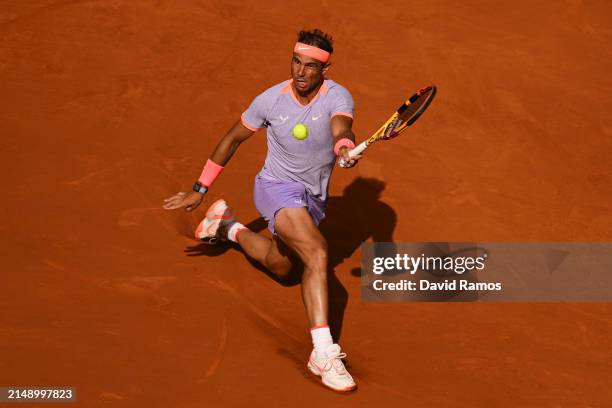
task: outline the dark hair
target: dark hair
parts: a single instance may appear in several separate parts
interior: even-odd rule
[[[315,46],[328,52],[333,54],[333,38],[329,35],[319,29],[316,28],[311,30],[303,30],[299,32],[297,41],[306,44]]]

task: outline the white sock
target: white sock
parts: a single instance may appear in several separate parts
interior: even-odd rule
[[[318,357],[326,357],[326,350],[329,346],[333,344],[333,340],[331,334],[329,326],[325,325],[326,326],[318,326],[311,329],[311,334],[314,348],[316,352]]]
[[[242,224],[238,222],[234,222],[229,228],[227,234],[229,240],[237,243],[237,235],[241,230],[245,230],[249,228],[247,228]]]

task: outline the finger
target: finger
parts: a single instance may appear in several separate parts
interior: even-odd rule
[[[180,192],[169,198],[164,199],[165,203],[166,202],[179,198],[182,198],[186,193],[184,192]]]
[[[178,203],[182,201],[183,200],[179,197],[176,197],[176,196],[172,198],[168,201],[168,204],[173,205]]]
[[[350,168],[354,166],[356,162],[356,161],[351,159],[351,160],[345,162],[343,166],[345,168]]]
[[[184,206],[183,200],[179,198],[175,198],[164,205],[164,208],[169,209],[176,209]]]
[[[345,161],[348,162],[352,161],[356,161],[362,158],[362,155],[348,156],[348,154],[346,159],[345,157]]]
[[[171,202],[164,205],[165,210],[166,209],[175,209],[179,208],[183,206],[182,203],[178,202]]]

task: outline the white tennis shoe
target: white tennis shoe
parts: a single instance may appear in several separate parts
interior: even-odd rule
[[[341,352],[341,347],[337,344],[333,344],[327,347],[325,358],[320,358],[313,349],[306,367],[314,374],[321,377],[322,383],[326,386],[336,391],[345,392],[355,390],[357,386],[351,375],[347,371],[341,359],[346,358],[346,353]]]
[[[225,240],[228,238],[224,235],[230,225],[235,222],[235,218],[231,209],[223,199],[219,199],[212,204],[208,209],[204,218],[198,226],[195,232],[195,237],[203,242],[214,246],[220,239]]]

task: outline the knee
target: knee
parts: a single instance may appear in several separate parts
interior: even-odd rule
[[[307,267],[312,270],[319,271],[322,273],[326,273],[327,263],[328,259],[327,250],[327,245],[324,241],[311,246],[305,253],[304,262]]]

